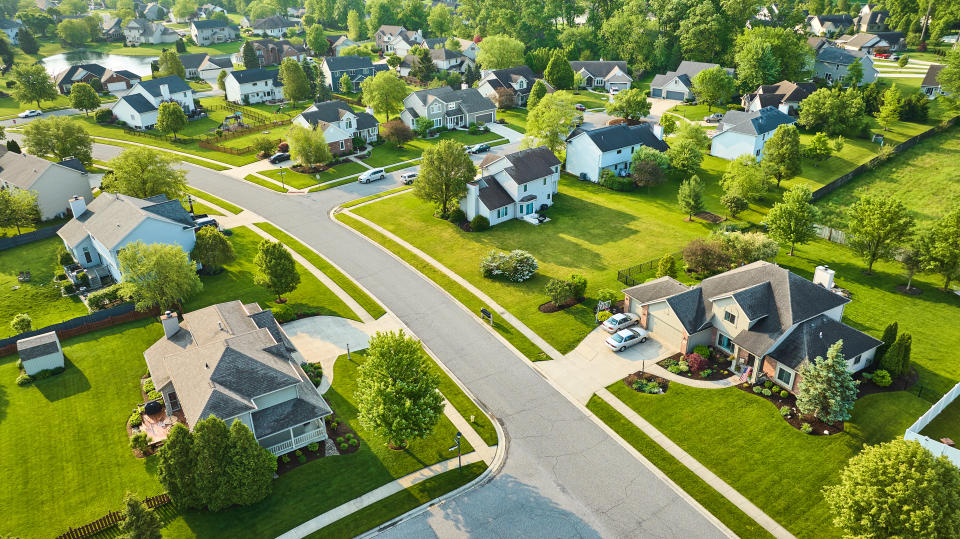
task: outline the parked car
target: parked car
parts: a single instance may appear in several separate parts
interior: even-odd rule
[[[385,177],[385,172],[383,168],[377,168],[375,169],[370,169],[359,175],[358,180],[359,183],[370,183],[370,182],[382,179]]]
[[[606,343],[613,351],[622,352],[627,348],[639,343],[647,342],[647,331],[641,328],[629,328],[620,330],[606,339]]]
[[[408,172],[401,174],[400,178],[402,183],[405,185],[411,185],[418,176],[418,171],[411,171],[413,172]]]
[[[639,317],[632,313],[619,313],[613,315],[605,321],[603,322],[602,327],[610,333],[614,333],[618,331],[639,324]]]
[[[490,145],[485,143],[481,143],[468,147],[467,152],[471,154],[476,154],[488,151],[491,149]]]
[[[41,111],[33,109],[29,109],[18,114],[18,117],[23,118],[27,118],[32,117],[39,116],[43,113]]]
[[[578,103],[575,106],[576,110],[582,112],[586,111],[586,107],[582,104]]]
[[[704,118],[704,121],[708,123],[717,123],[722,119],[723,115],[722,113],[713,113]]]
[[[889,59],[891,55],[889,54],[891,53],[875,53],[874,56],[876,58],[885,59]]]
[[[289,153],[280,152],[273,155],[269,158],[269,162],[273,164],[278,164],[287,161],[291,158]]]

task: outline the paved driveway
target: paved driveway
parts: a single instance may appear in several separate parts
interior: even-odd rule
[[[605,112],[588,112],[590,111],[584,113],[584,122],[582,126],[583,129],[593,129],[605,127],[610,120],[614,118]]]
[[[663,113],[677,105],[680,101],[657,98],[648,97],[648,100],[651,104],[651,110],[647,117],[648,118],[659,120]]]
[[[512,143],[514,142],[518,142],[523,138],[523,134],[511,129],[508,125],[493,123],[489,123],[485,125],[490,129],[490,131],[505,138]]]

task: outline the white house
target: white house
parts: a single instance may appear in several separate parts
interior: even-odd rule
[[[251,24],[253,34],[260,36],[269,36],[279,38],[284,37],[289,29],[293,29],[299,31],[301,24],[297,21],[293,21],[279,15],[273,15],[273,16],[261,19],[258,19]]]
[[[477,215],[483,215],[493,225],[515,218],[538,224],[537,214],[541,209],[552,205],[557,192],[561,163],[548,148],[542,146],[505,155],[488,154],[480,164],[479,178],[467,184],[467,194],[460,202],[460,207],[471,221]]]
[[[477,86],[478,91],[485,97],[495,101],[497,95],[497,91],[503,88],[513,92],[517,106],[525,106],[533,86],[538,79],[530,67],[524,65],[504,69],[483,71]],[[545,81],[548,93],[553,92],[553,88]]]
[[[768,106],[776,107],[783,112],[790,114],[798,109],[800,102],[816,90],[816,83],[808,82],[796,83],[784,80],[776,84],[760,86],[755,92],[743,95],[740,102],[746,112],[754,112]]]
[[[149,129],[156,124],[160,104],[167,102],[176,102],[190,115],[195,109],[193,91],[184,80],[177,76],[173,75],[139,82],[113,105],[112,110],[117,119],[136,129]]]
[[[920,90],[930,99],[935,99],[941,95],[946,95],[939,80],[939,75],[945,65],[940,64],[932,64],[929,67],[921,83]]]
[[[774,107],[766,107],[754,112],[736,111],[732,110],[725,113],[718,125],[717,134],[712,138],[710,154],[724,159],[732,160],[742,155],[750,155],[761,161],[763,155],[763,150],[766,142],[780,125],[796,123],[796,119]]]
[[[192,21],[190,29],[192,39],[198,46],[204,46],[236,40],[239,35],[239,32],[237,27],[225,21],[210,19]]]
[[[622,90],[630,88],[632,81],[626,62],[622,61],[604,61],[570,61],[570,65],[574,72],[583,78],[583,86],[589,89],[609,91],[612,95]]]
[[[853,17],[848,14],[835,14],[831,15],[816,15],[808,16],[806,21],[807,27],[807,31],[814,36],[819,36],[832,37],[836,35],[841,34],[853,25]]]
[[[339,34],[328,34],[326,37],[334,56],[340,56],[343,49],[358,45],[358,43],[350,39],[347,35]]]
[[[855,63],[860,63],[863,74],[861,85],[869,84],[876,80],[879,72],[874,68],[872,58],[862,51],[848,50],[830,46],[823,46],[817,54],[814,65],[815,79],[831,82],[839,80],[843,81],[847,75],[849,66]]]
[[[382,25],[373,36],[376,47],[382,50],[386,53],[394,53],[402,57],[406,56],[411,48],[424,43],[424,38],[421,30],[407,30],[405,27],[396,25]]]
[[[602,170],[607,169],[619,174],[630,173],[632,154],[643,145],[662,152],[667,150],[668,146],[662,139],[662,126],[647,123],[633,126],[621,124],[585,131],[577,128],[567,139],[565,170],[578,177],[588,179],[593,182],[598,182]]]
[[[124,27],[123,32],[127,43],[131,45],[173,43],[179,39],[179,34],[175,31],[159,23],[155,23],[143,18],[137,18],[129,21]]]
[[[869,55],[878,52],[902,51],[906,48],[905,34],[898,32],[883,32],[881,33],[861,33],[854,35],[846,35],[838,37],[835,42],[838,47],[853,51],[861,51]]]
[[[64,367],[64,355],[56,331],[46,333],[18,340],[16,344],[22,366],[26,374],[32,376],[41,371]]]
[[[19,189],[36,193],[41,220],[47,220],[66,215],[68,208],[68,199],[76,194],[83,197],[86,202],[91,202],[93,198],[87,171],[78,159],[69,159],[56,163],[29,154],[12,152],[4,148],[0,153],[0,189]]]
[[[355,112],[344,102],[337,99],[312,105],[293,118],[292,123],[311,129],[319,127],[323,130],[328,143],[334,140],[326,133],[333,125],[351,139],[357,135],[368,142],[376,140],[378,136],[378,121],[374,116],[366,112]]]
[[[333,413],[302,368],[303,357],[278,323],[270,310],[262,310],[257,303],[246,304],[233,301],[213,305],[185,314],[179,323],[176,313],[168,312],[160,317],[165,335],[146,350],[144,356],[152,381],[162,396],[168,415],[182,410],[188,428],[193,429],[197,422],[214,415],[230,424],[237,419],[251,430],[260,445],[278,456],[328,438],[323,419]]]
[[[167,15],[167,9],[155,2],[147,3],[143,10],[143,17],[152,21],[156,21],[165,19]]]
[[[179,57],[184,67],[186,79],[201,79],[216,80],[220,72],[224,70],[228,72],[233,71],[233,65],[229,56],[213,57],[205,53],[196,53],[192,54],[180,54]]]
[[[83,197],[75,197],[68,200],[74,217],[57,232],[64,244],[81,266],[91,271],[105,270],[119,283],[122,279],[117,260],[118,251],[127,245],[139,241],[148,244],[157,243],[180,246],[187,254],[193,249],[195,242],[195,221],[178,200],[169,200],[163,195],[142,199],[115,193],[103,193],[87,205]]]
[[[454,90],[447,86],[437,88],[421,90],[409,94],[403,101],[404,108],[400,116],[402,121],[412,129],[416,127],[416,120],[420,117],[425,117],[432,121],[433,126],[438,128],[444,126],[451,128],[466,127],[473,123],[480,124],[494,122],[496,107],[491,100],[481,95],[477,89],[473,88]]]
[[[692,80],[702,71],[716,67],[720,64],[700,62],[682,61],[676,71],[669,71],[664,74],[658,74],[652,79],[650,93],[651,97],[682,101],[694,99],[692,88]],[[734,76],[734,68],[723,68],[730,76]]]
[[[429,51],[431,61],[438,70],[459,73],[463,73],[469,65],[471,68],[475,62],[460,52],[442,48],[430,48]],[[416,66],[419,60],[412,49],[410,54],[402,57],[402,61],[397,70],[401,76],[409,76],[412,69]]]
[[[230,72],[224,80],[226,99],[238,104],[250,104],[283,100],[282,85],[278,77],[279,70],[269,70],[262,68],[248,69]]]

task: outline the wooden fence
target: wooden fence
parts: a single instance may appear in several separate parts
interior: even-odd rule
[[[55,236],[63,224],[51,226],[24,233],[8,238],[0,238],[0,250],[4,250],[28,244]]]
[[[92,536],[113,527],[125,518],[121,512],[114,511],[109,513],[97,520],[77,528],[71,528],[65,533],[60,535],[55,539],[78,539]],[[153,509],[163,506],[171,502],[168,494],[164,493],[157,496],[149,497],[144,499],[144,503],[148,508]]]
[[[160,312],[156,307],[146,311],[136,311],[132,303],[127,303],[75,318],[62,322],[0,340],[0,357],[17,352],[16,341],[55,330],[60,341],[102,329],[145,318],[159,316]]]
[[[823,225],[816,224],[815,228],[817,236],[823,239],[825,239],[834,243],[845,245],[847,244],[846,236],[846,232]]]

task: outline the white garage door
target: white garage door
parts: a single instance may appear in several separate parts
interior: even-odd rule
[[[659,318],[654,315],[648,315],[647,322],[647,329],[651,335],[669,349],[677,349],[680,345],[683,334],[681,330],[673,326],[669,321]]]

